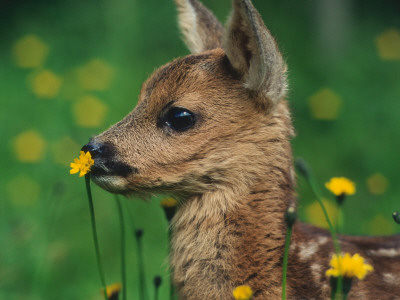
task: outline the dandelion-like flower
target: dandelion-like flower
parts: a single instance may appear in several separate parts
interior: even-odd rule
[[[253,292],[249,285],[242,285],[237,287],[233,290],[233,295],[235,299],[236,300],[249,300],[252,298]]]
[[[169,197],[170,198],[165,198],[160,201],[160,205],[163,207],[173,207],[177,206],[178,202],[176,199]]]
[[[353,195],[355,192],[355,183],[350,180],[344,177],[333,177],[329,182],[325,183],[325,187],[330,190],[333,194],[337,196],[348,195]]]
[[[167,221],[170,222],[171,222],[172,219],[176,212],[178,202],[176,199],[172,198],[163,198],[165,199],[161,200],[160,204],[163,209],[166,216]]]
[[[110,285],[107,285],[106,289],[107,297],[110,300],[117,300],[122,287],[122,284],[120,283],[114,283]],[[104,291],[102,288],[102,292],[104,293]]]
[[[91,156],[90,152],[88,152],[80,151],[80,155],[79,158],[75,159],[74,158],[74,162],[70,164],[71,170],[70,169],[70,174],[74,174],[80,172],[79,176],[81,177],[88,173],[89,172],[91,167],[94,163],[94,161]]]
[[[370,265],[365,263],[363,258],[357,253],[352,256],[348,253],[344,255],[338,256],[334,254],[330,262],[331,268],[326,271],[326,276],[330,276],[337,277],[341,276],[345,278],[349,278],[350,279],[356,277],[361,280],[365,278],[368,273],[373,271],[373,267]]]

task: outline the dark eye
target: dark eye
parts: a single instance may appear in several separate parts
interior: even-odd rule
[[[168,110],[164,117],[164,124],[170,128],[176,131],[181,131],[179,132],[185,131],[193,127],[196,121],[194,113],[184,108],[177,107],[173,107]]]

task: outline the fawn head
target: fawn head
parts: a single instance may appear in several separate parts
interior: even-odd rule
[[[273,159],[274,155],[281,150],[282,145],[266,145],[268,140],[287,140],[292,133],[289,114],[284,100],[287,86],[285,73],[286,67],[276,43],[250,0],[234,0],[232,13],[225,30],[211,12],[196,0],[175,0],[179,14],[179,23],[185,42],[192,54],[175,60],[161,67],[143,84],[136,108],[122,120],[91,140],[82,150],[91,152],[95,160],[91,173],[93,181],[110,192],[124,194],[157,192],[170,193],[177,197],[202,193],[228,187],[237,188],[256,179],[261,164],[267,165],[266,159]]]

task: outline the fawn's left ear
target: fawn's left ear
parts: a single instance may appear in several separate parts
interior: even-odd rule
[[[197,0],[175,0],[178,11],[178,16],[179,24],[183,37],[185,43],[193,55],[194,54],[209,50],[222,47],[222,38],[224,30],[221,24],[211,12],[201,3]]]
[[[279,100],[285,96],[287,88],[286,65],[278,48],[277,44],[267,28],[265,26],[261,17],[252,4],[250,0],[233,0],[233,10],[228,25],[223,47],[232,66],[242,77],[246,88],[255,94],[259,105],[269,109],[275,105]]]

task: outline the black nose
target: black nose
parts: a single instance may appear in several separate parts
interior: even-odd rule
[[[109,147],[106,145],[94,142],[95,141],[90,141],[90,142],[82,147],[81,151],[88,152],[90,152],[93,159],[94,158],[103,157],[108,155],[110,151],[109,152]]]

